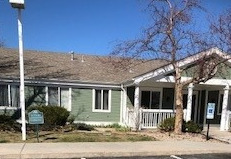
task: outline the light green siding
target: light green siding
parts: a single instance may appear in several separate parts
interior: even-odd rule
[[[223,64],[219,64],[217,68],[217,71],[214,77],[212,78],[217,79],[231,79],[231,69],[228,65],[221,63]],[[199,67],[197,65],[193,65],[182,72],[182,76],[186,77],[190,77],[194,76],[198,74]]]
[[[119,91],[112,90],[111,93],[111,112],[92,112],[92,89],[72,89],[72,109],[71,114],[76,117],[75,121],[85,121],[98,122],[102,121],[103,122],[119,122],[120,120],[120,104],[121,92]]]

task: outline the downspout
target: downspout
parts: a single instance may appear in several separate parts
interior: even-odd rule
[[[122,89],[121,96],[121,105],[120,118],[120,122],[122,125],[126,125],[126,121],[127,122],[125,119],[126,107],[124,99],[125,101],[124,97],[124,93],[127,91],[124,89],[124,85],[122,83],[121,85],[121,91]]]

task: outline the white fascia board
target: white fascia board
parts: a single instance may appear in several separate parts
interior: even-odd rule
[[[225,79],[211,79],[209,80],[204,83],[202,82],[198,84],[203,85],[213,85],[222,86],[226,86],[228,84],[230,87],[231,85],[231,80]],[[158,80],[155,81],[159,82],[168,82],[173,83],[175,82],[175,78],[172,76],[169,76],[162,78]],[[190,77],[182,77],[181,80],[182,78],[182,82],[186,81],[192,78]]]
[[[119,84],[106,84],[98,83],[100,84],[95,83],[79,82],[66,81],[50,80],[41,80],[29,79],[25,79],[25,84],[33,84],[50,85],[56,85],[69,86],[84,87],[88,87],[93,88],[91,87],[108,88],[115,88],[120,89],[121,87],[121,85]],[[19,79],[0,79],[0,82],[11,83],[19,83]]]
[[[204,83],[200,83],[200,84],[205,85],[213,85],[224,86],[228,85],[231,86],[231,80],[223,79],[211,79],[209,80]]]
[[[135,79],[134,77],[134,82],[135,84],[139,84],[141,82],[157,76],[165,74],[171,72],[173,69],[173,65],[167,65],[167,66],[157,69],[153,71],[137,77]]]

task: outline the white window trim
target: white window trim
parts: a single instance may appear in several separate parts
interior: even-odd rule
[[[13,107],[11,104],[11,91],[10,93],[11,89],[10,88],[12,87],[8,84],[0,84],[3,85],[7,86],[7,90],[8,100],[7,98],[8,102],[8,105],[0,105],[0,110],[5,109],[17,109],[17,107]]]
[[[92,112],[111,112],[111,90],[108,90],[108,110],[104,110],[102,109],[103,107],[103,101],[102,103],[103,99],[103,90],[107,90],[105,89],[97,89],[97,90],[101,90],[101,109],[95,109],[95,98],[96,92],[95,94],[96,90],[96,89],[92,89]]]
[[[61,106],[61,89],[62,88],[58,87],[58,106]]]
[[[49,98],[48,90],[48,86],[45,86],[45,94],[46,106],[48,106]]]
[[[58,104],[57,106],[61,107],[61,92],[62,88],[66,88],[68,91],[68,101],[67,105],[68,104],[66,109],[69,111],[71,111],[72,105],[72,88],[70,87],[59,87],[47,86],[45,87],[46,89],[46,105],[48,105],[49,101],[49,94],[48,92],[49,88],[57,88],[58,90]]]
[[[69,104],[68,102],[69,106],[68,104],[68,109],[66,110],[71,111],[72,103],[72,88],[69,88]]]
[[[11,102],[11,87],[12,86],[8,85],[8,106],[11,107],[12,107]]]
[[[162,102],[163,98],[162,100],[163,96],[163,88],[159,88],[145,87],[140,87],[140,101],[139,101],[141,105],[142,93],[142,91],[159,92],[160,92],[160,97],[159,101],[160,105],[159,103],[159,108],[157,109],[162,109]]]

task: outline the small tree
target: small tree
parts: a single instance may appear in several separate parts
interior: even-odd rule
[[[178,134],[182,133],[183,113],[183,104],[182,91],[183,87],[191,83],[195,83],[194,84],[206,81],[213,77],[217,71],[217,66],[222,60],[215,56],[208,56],[205,54],[197,60],[195,67],[198,67],[191,72],[191,78],[187,80],[183,81],[182,78],[182,73],[189,68],[185,67],[183,68],[178,61],[183,58],[191,55],[192,52],[198,52],[201,48],[205,49],[209,47],[207,43],[201,39],[203,33],[192,31],[192,11],[197,9],[204,10],[199,1],[197,0],[177,0],[179,1],[171,0],[150,0],[147,9],[150,14],[151,18],[151,25],[143,30],[143,36],[139,38],[134,40],[126,41],[122,42],[117,45],[112,53],[113,56],[122,56],[121,60],[123,60],[125,64],[124,65],[132,65],[132,60],[137,59],[146,59],[150,60],[157,59],[162,59],[166,61],[171,64],[174,70],[173,75],[175,79],[175,106],[176,110],[175,123],[175,127],[174,131]],[[118,66],[123,62],[117,62]]]

